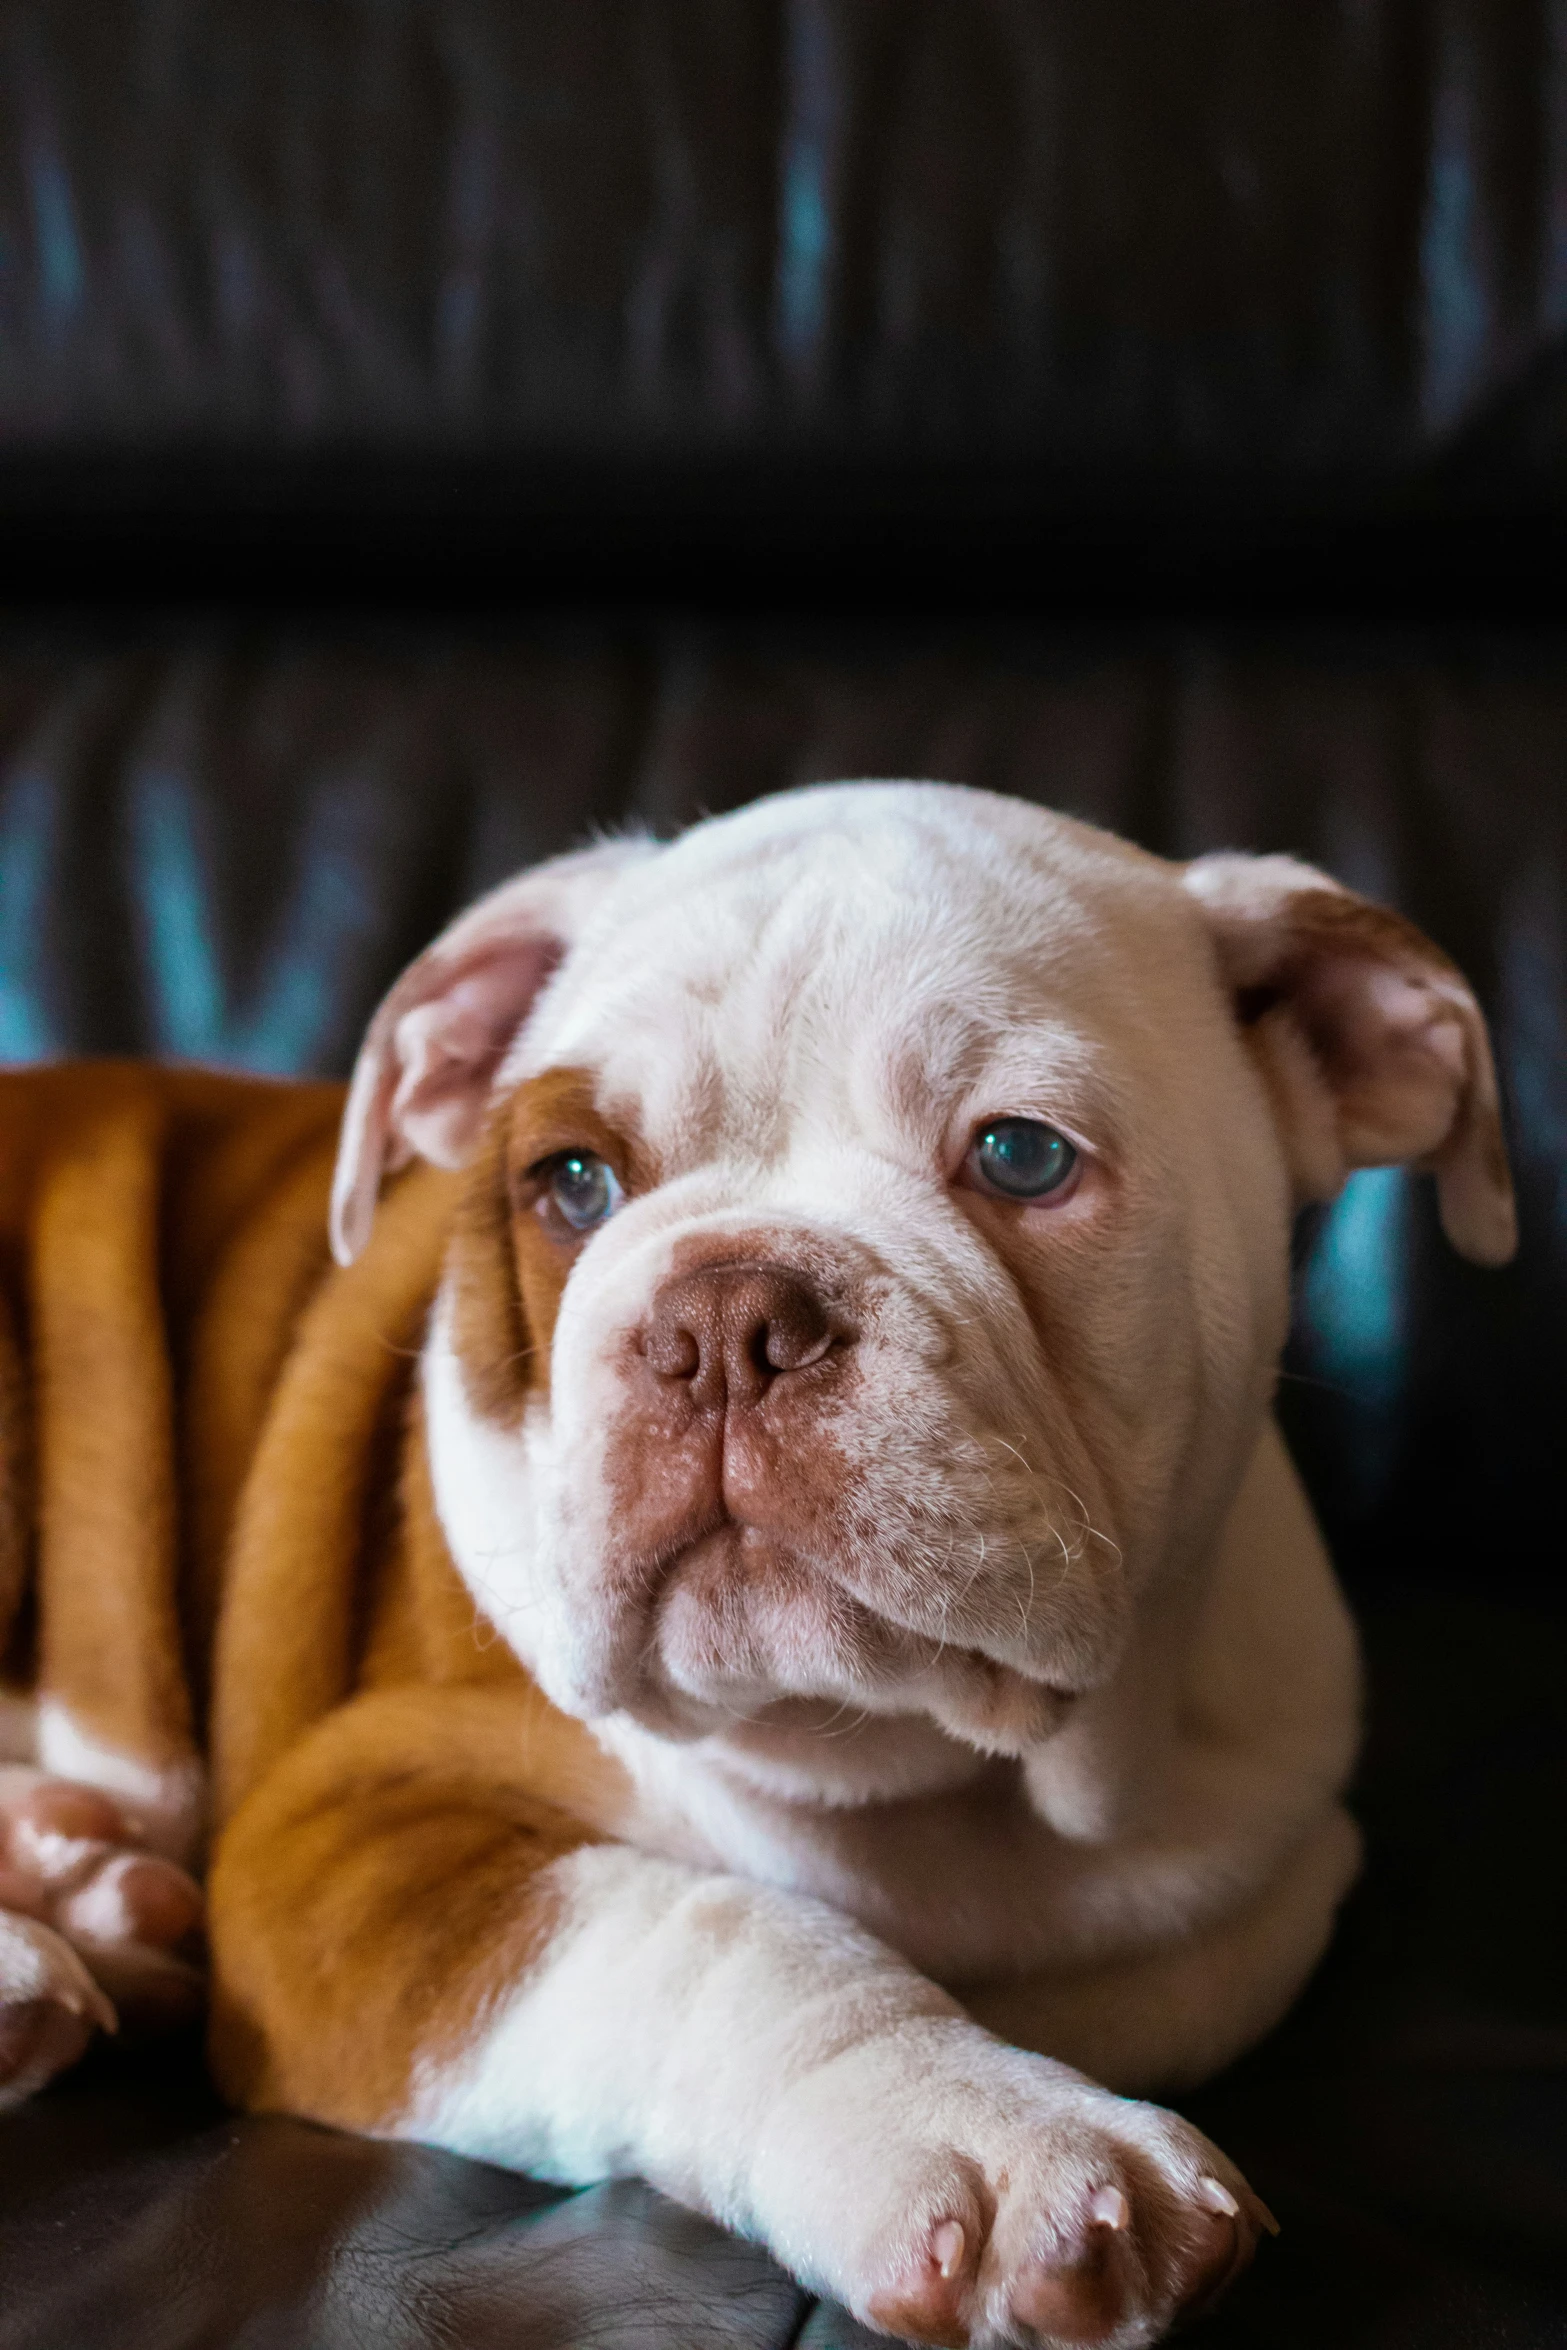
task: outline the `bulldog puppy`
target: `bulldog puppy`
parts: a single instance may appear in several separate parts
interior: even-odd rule
[[[1512,1253],[1512,1205],[1484,1024],[1464,980],[1411,926],[1289,859],[1218,855],[1179,867],[1036,807],[929,784],[799,791],[696,828],[671,846],[615,840],[520,877],[467,913],[399,980],[373,1021],[348,1095],[330,1207],[337,1269],[258,1284],[269,1206],[188,1288],[268,1320],[223,1506],[206,1505],[218,1624],[212,1673],[214,2060],[232,2095],[579,2183],[631,2171],[745,2234],[871,2326],[921,2343],[1142,2345],[1207,2301],[1247,2260],[1269,2215],[1224,2154],[1144,2093],[1195,2083],[1273,2025],[1318,1960],[1359,1851],[1341,1796],[1357,1747],[1354,1635],[1269,1407],[1287,1322],[1290,1216],[1367,1164],[1430,1168],[1450,1240],[1484,1264]],[[66,1681],[43,1673],[38,1767],[123,1794]],[[39,1894],[30,1910],[83,1974],[50,2068],[93,2020],[94,1951]],[[142,1795],[189,1768],[195,1733],[143,1766]]]

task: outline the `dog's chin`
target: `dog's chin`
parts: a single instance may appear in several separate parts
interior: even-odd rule
[[[704,1719],[710,1728],[739,1726],[789,1698],[859,1703],[896,1683],[908,1670],[910,1637],[870,1613],[784,1535],[729,1520],[701,1532],[664,1564],[643,1660],[650,1696],[688,1726]]]
[[[840,1735],[842,1723],[864,1717],[899,1724],[905,1746],[919,1721],[978,1756],[1020,1757],[1055,1733],[1071,1703],[1071,1692],[955,1643],[937,1644],[875,1613],[837,1584],[821,1565],[772,1532],[730,1522],[702,1533],[667,1563],[644,1655],[643,1687],[626,1709],[647,1727],[683,1741],[721,1736],[739,1758],[799,1759],[812,1742]]]

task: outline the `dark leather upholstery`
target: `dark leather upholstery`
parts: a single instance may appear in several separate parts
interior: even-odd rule
[[[1567,169],[1558,26],[1549,0],[1374,0],[1259,12],[1250,0],[925,0],[480,0],[15,0],[0,19],[0,506],[19,592],[144,594],[150,571],[244,595],[307,549],[312,586],[381,592],[388,560],[452,595],[668,592],[764,593],[781,568],[808,594],[993,596],[999,555],[1063,608],[1168,592],[1278,603],[1310,580],[1330,603],[1485,590],[1537,608],[1560,500],[1567,413],[1567,257],[1558,225]]]
[[[1452,1260],[1418,1181],[1365,1177],[1301,1234],[1300,1315],[1282,1407],[1368,1628],[1372,1733],[1359,1796],[1372,1862],[1332,1956],[1291,2022],[1190,2108],[1243,2161],[1286,2225],[1205,2336],[1247,2350],[1542,2350],[1567,2338],[1562,1470],[1567,1328],[1567,646],[1539,560],[1560,529],[1567,121],[1557,11],[1500,0],[1258,12],[1251,0],[911,6],[900,0],[570,2],[17,0],[0,35],[0,1055],[143,1049],[285,1069],[342,1069],[377,991],[450,910],[486,882],[606,821],[676,822],[813,775],[929,773],[1052,800],[1179,855],[1217,844],[1297,849],[1405,908],[1472,972],[1493,1018],[1523,1198],[1521,1259],[1500,1276]],[[633,2185],[564,2198],[475,2165],[217,2113],[191,2049],[104,2056],[0,2129],[0,2350],[543,2345],[849,2344],[847,2320],[809,2305],[768,2263]]]

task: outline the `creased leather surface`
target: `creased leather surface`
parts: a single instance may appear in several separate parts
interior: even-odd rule
[[[1508,410],[1506,466],[1555,475],[1567,263],[1556,224],[1567,176],[1560,0],[1476,0],[1264,11],[1238,0],[905,5],[903,0],[408,0],[34,0],[0,15],[0,433],[33,444],[179,440],[499,447],[783,445],[1043,456],[1060,472],[1157,464],[1282,475],[1408,468]]]
[[[805,2299],[765,2256],[628,2180],[569,2196],[429,2149],[377,2145],[281,2117],[216,2122],[132,2163],[100,2171],[91,2165],[93,2125],[113,2127],[112,2088],[57,2098],[61,2185],[37,2198],[30,2224],[13,2231],[10,2315],[0,2315],[0,2343],[13,2350],[182,2350],[197,2342],[234,2339],[276,2350],[422,2350],[434,2341],[474,2350],[587,2350],[645,2340],[699,2350],[764,2350],[793,2336]]]

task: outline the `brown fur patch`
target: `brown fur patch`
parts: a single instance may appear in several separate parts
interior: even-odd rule
[[[481,1145],[465,1181],[448,1261],[453,1301],[453,1342],[469,1402],[482,1416],[514,1425],[530,1393],[547,1392],[551,1344],[565,1283],[582,1243],[552,1232],[537,1211],[540,1194],[530,1172],[551,1157],[574,1148],[590,1151],[610,1165],[628,1195],[650,1187],[658,1178],[639,1139],[624,1124],[613,1126],[598,1111],[590,1072],[565,1067],[546,1071],[520,1086],[491,1110]]]
[[[236,1510],[216,1651],[212,1741],[216,1814],[222,1819],[299,1737],[350,1694],[362,1608],[372,1474],[381,1445],[400,1423],[461,1179],[418,1166],[396,1181],[381,1205],[369,1245],[352,1266],[330,1272],[297,1325]]]
[[[235,1511],[278,1379],[306,1304],[330,1268],[325,1219],[335,1145],[333,1131],[320,1132],[319,1125],[237,1222],[203,1285],[185,1348],[180,1466],[185,1500],[183,1617],[198,1720],[204,1721],[222,1579]]]
[[[507,1118],[504,1104],[490,1114],[476,1156],[466,1172],[446,1260],[452,1315],[452,1340],[467,1401],[480,1416],[508,1425],[516,1424],[531,1388],[539,1382],[539,1354],[546,1364],[554,1310],[546,1323],[536,1323],[525,1309],[513,1239],[514,1216],[507,1146]]]
[[[209,1627],[217,1615],[210,1726],[219,1815],[250,1798],[219,1846],[213,1900],[218,2061],[236,2093],[350,2124],[382,2120],[404,2099],[415,2054],[449,2049],[549,1930],[549,1900],[533,1883],[551,1859],[615,1828],[626,1803],[625,1780],[584,1729],[547,1705],[504,1644],[485,1634],[447,1552],[431,1499],[419,1411],[407,1407],[423,1327],[465,1189],[478,1239],[496,1245],[477,1210],[512,1137],[512,1105],[504,1105],[492,1164],[464,1180],[416,1167],[389,1187],[368,1246],[351,1269],[330,1268],[323,1241],[338,1091],[109,1064],[0,1075],[0,1630],[38,1600],[44,1686],[82,1726],[134,1760],[161,1766],[192,1756]],[[552,1320],[538,1286],[511,1276],[513,1307]],[[603,1147],[598,1126],[559,1138]],[[507,1180],[505,1218],[526,1221]]]
[[[160,1767],[185,1760],[192,1751],[192,1727],[177,1608],[173,1377],[159,1282],[159,1169],[169,1104],[151,1091],[86,1107],[55,1140],[37,1187],[29,1274],[37,1422],[41,1686],[69,1704],[73,1717],[104,1743]]]
[[[1401,969],[1458,979],[1462,977],[1448,956],[1409,920],[1392,909],[1339,890],[1307,888],[1290,898],[1287,911],[1288,942],[1305,946],[1310,950],[1361,954]]]
[[[388,2125],[406,2104],[415,2061],[454,2056],[491,2001],[517,1980],[552,1928],[553,1904],[539,1873],[563,1854],[614,1832],[628,1797],[623,1773],[583,1730],[527,1686],[515,1692],[398,1690],[363,1696],[335,1713],[292,1751],[236,1817],[223,1841],[210,1889],[216,1975],[211,2048],[219,2082],[235,2100],[356,2128]]]
[[[0,1276],[0,1674],[6,1669],[29,1580],[33,1545],[32,1416],[26,1365],[16,1311],[7,1292],[7,1282]]]
[[[300,1292],[278,1252],[298,1254],[301,1229],[321,1230],[326,1158],[342,1095],[336,1086],[292,1086],[127,1063],[86,1063],[0,1073],[0,1262],[8,1305],[5,1361],[26,1392],[0,1404],[4,1517],[11,1534],[0,1615],[37,1612],[39,1682],[87,1732],[153,1767],[190,1759],[218,1572],[234,1493]],[[271,1332],[272,1350],[236,1419],[224,1377]],[[268,1220],[280,1180],[315,1155],[293,1219]],[[230,1255],[247,1232],[251,1241],[221,1303]]]

